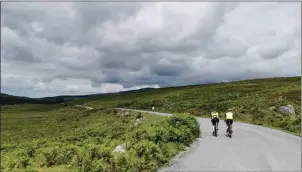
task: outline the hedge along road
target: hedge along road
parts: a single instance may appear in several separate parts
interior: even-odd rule
[[[220,120],[219,126],[218,137],[212,136],[213,128],[209,119],[205,118],[197,118],[200,124],[201,136],[182,156],[176,156],[172,161],[173,163],[168,167],[164,167],[158,171],[240,171],[301,171],[301,137],[296,136],[272,129],[254,125],[237,122],[233,122],[233,138],[225,137],[226,125],[223,120]],[[118,108],[122,110],[128,110],[166,116],[171,116],[171,114],[149,111]]]

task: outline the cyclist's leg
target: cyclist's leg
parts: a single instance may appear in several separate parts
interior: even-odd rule
[[[232,132],[232,128],[233,120],[234,119],[230,120],[230,128]]]
[[[211,121],[213,128],[213,133],[214,131],[215,127],[214,129],[215,124],[214,119],[211,119]]]
[[[214,128],[213,133],[218,131],[218,119],[216,118],[214,118]],[[215,132],[215,128],[216,126],[216,130]]]
[[[219,124],[219,118],[217,118],[217,131],[219,127],[218,128]]]
[[[226,119],[226,123],[227,127],[226,131],[227,133],[229,128],[230,122],[230,120],[228,119]]]

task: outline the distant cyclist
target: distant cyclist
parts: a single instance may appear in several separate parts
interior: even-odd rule
[[[231,125],[230,126],[231,132],[232,130],[233,118],[233,114],[232,111],[231,113],[229,108],[229,113],[228,111],[225,115],[226,120],[225,118],[225,121],[227,126]],[[226,131],[227,133],[228,129],[228,127]]]
[[[215,128],[216,122],[217,124],[217,131],[218,131],[219,117],[219,116],[218,112],[214,111],[212,112],[211,113],[211,120],[213,127],[213,133],[214,135]]]

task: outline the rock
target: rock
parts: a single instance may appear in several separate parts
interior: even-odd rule
[[[140,123],[147,118],[143,117],[138,119],[135,121]]]
[[[88,106],[84,106],[84,108],[91,110],[94,108]]]
[[[279,95],[278,100],[281,101],[283,97],[281,95],[280,97]]]
[[[275,106],[271,106],[270,108],[269,106],[269,110],[275,110],[277,108]]]
[[[295,114],[295,110],[293,106],[292,105],[288,105],[286,106],[281,106],[279,109],[280,112],[290,114]]]
[[[139,120],[138,118],[135,123],[135,126],[139,125],[141,122],[140,118]]]
[[[139,125],[141,123],[143,123],[141,122],[147,118],[143,117],[142,118],[136,119],[135,126]]]
[[[120,116],[125,116],[129,113],[127,111],[121,110],[123,111],[119,111],[118,114]]]
[[[125,148],[125,144],[121,144],[123,145],[119,145],[112,151],[115,152],[122,152],[122,153],[126,152]]]

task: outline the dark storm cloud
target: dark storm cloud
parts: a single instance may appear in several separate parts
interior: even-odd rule
[[[79,2],[3,2],[1,8],[2,12],[1,19],[1,71],[2,91],[18,95],[41,96],[64,94],[87,94],[105,92],[111,92],[148,87],[158,87],[184,85],[259,77],[300,75],[301,51],[301,24],[300,20],[301,7],[293,3],[219,3],[215,2],[175,3],[131,3]]]

